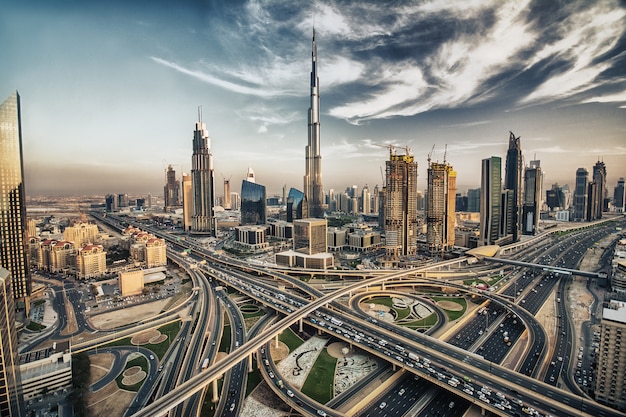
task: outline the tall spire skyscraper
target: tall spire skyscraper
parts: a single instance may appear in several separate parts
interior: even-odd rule
[[[197,233],[203,233],[215,235],[214,200],[215,200],[214,183],[214,172],[212,156],[210,145],[210,140],[206,126],[202,121],[201,112],[199,108],[199,120],[195,125],[193,144],[192,167],[191,173],[192,185],[192,224],[191,231]]]
[[[305,162],[304,193],[309,205],[309,214],[311,217],[322,218],[324,214],[325,209],[322,179],[321,163],[320,140],[320,120],[319,113],[320,109],[319,94],[319,79],[317,75],[317,52],[315,36],[315,30],[313,30],[312,47],[312,58],[310,107],[308,111],[308,143],[305,149]]]

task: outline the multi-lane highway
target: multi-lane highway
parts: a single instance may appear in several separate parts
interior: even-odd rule
[[[273,294],[257,295],[250,288],[254,279],[240,277],[233,279],[227,274],[216,274],[213,278],[218,279],[270,307],[277,309],[288,316],[277,324],[270,326],[267,331],[253,338],[223,360],[184,382],[171,393],[158,400],[136,415],[154,415],[171,404],[177,404],[197,392],[196,386],[203,386],[242,360],[283,328],[302,319],[309,320],[311,325],[333,333],[337,337],[347,340],[365,350],[382,357],[416,375],[422,380],[426,380],[501,415],[510,415],[531,407],[556,415],[568,415],[574,412],[598,415],[617,415],[609,409],[554,388],[535,380],[500,367],[485,359],[468,353],[431,337],[387,328],[384,323],[367,322],[331,302],[346,294],[358,291],[367,286],[411,275],[418,271],[391,273],[387,276],[371,278],[331,294],[320,296],[309,290],[309,295],[318,299],[295,298],[291,293],[267,289]],[[339,326],[330,326],[326,320],[323,327],[320,321],[312,322],[316,310],[322,314],[332,314],[335,319],[343,323]],[[505,398],[496,400],[489,394],[477,395],[483,385],[499,391]],[[198,252],[209,261],[205,271],[211,275],[211,266],[217,267],[223,260]],[[482,294],[485,297],[506,306],[510,301],[492,294]],[[451,379],[465,376],[471,378],[473,383],[449,384]],[[422,361],[410,358],[409,354],[430,360],[425,372]],[[534,302],[530,293],[539,294],[539,289],[533,288],[523,300]],[[455,375],[445,369],[451,360],[455,362]],[[386,344],[403,347],[404,351],[393,352]],[[256,268],[257,275],[268,273],[262,268]],[[520,400],[526,407],[511,405]],[[519,323],[524,321],[523,315],[516,315]],[[355,335],[353,330],[356,326],[362,330]],[[332,304],[334,310],[324,310]],[[245,270],[255,269],[246,264]],[[504,313],[510,318],[514,317],[509,312]],[[538,306],[541,295],[536,295]],[[234,268],[230,260],[228,269]],[[382,340],[386,341],[385,345],[379,344]],[[536,363],[531,372],[537,368]]]

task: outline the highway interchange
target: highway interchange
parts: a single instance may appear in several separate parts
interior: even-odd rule
[[[266,343],[281,329],[297,323],[328,333],[388,362],[397,369],[406,373],[392,389],[360,411],[361,415],[404,415],[409,408],[429,397],[428,404],[423,404],[420,415],[461,415],[470,403],[478,404],[499,415],[525,415],[531,406],[546,415],[569,415],[573,412],[599,416],[620,415],[587,399],[574,382],[570,359],[576,353],[572,341],[576,338],[563,303],[558,303],[559,327],[554,351],[546,352],[546,333],[533,316],[549,298],[555,288],[562,295],[569,276],[546,271],[499,265],[507,276],[498,293],[479,293],[485,300],[483,313],[472,316],[444,342],[373,318],[333,300],[350,295],[363,295],[363,289],[376,286],[390,291],[404,285],[423,286],[429,282],[416,271],[393,271],[385,275],[374,276],[331,294],[326,294],[289,275],[218,256],[196,246],[191,256],[178,256],[180,247],[173,246],[168,254],[174,262],[186,265],[197,289],[190,300],[193,320],[184,322],[182,333],[188,339],[169,351],[155,377],[160,381],[153,395],[144,397],[131,413],[141,407],[134,415],[160,415],[164,409],[173,409],[173,415],[187,415],[198,408],[203,395],[213,396],[210,382],[224,374],[224,383],[216,408],[216,415],[237,415],[244,399],[246,379],[253,352],[267,382],[285,402],[306,415],[343,415],[335,410],[311,400],[281,378],[281,384],[272,360],[262,366],[269,353]],[[513,257],[531,262],[562,267],[576,268],[585,250],[615,225],[598,227],[571,234],[559,239],[547,237],[544,244],[518,251]],[[236,290],[270,309],[280,312],[277,323],[270,323],[270,316],[252,329],[246,329],[238,309],[218,283]],[[530,346],[516,373],[498,365],[522,334],[529,334]],[[217,346],[209,341],[221,340],[221,312],[227,313],[232,335],[227,360],[216,361]],[[449,286],[468,296],[474,291],[464,285],[450,282]],[[574,394],[550,386],[564,383]],[[479,396],[482,385],[492,387],[489,394]],[[163,237],[171,238],[161,231],[137,225]],[[450,371],[450,360],[457,360],[455,374]],[[489,273],[492,269],[479,264],[474,273],[483,269]],[[210,365],[206,370],[200,368],[205,358]],[[502,393],[506,401],[495,397],[494,391]],[[505,331],[511,345],[502,342]],[[449,382],[456,378],[460,382],[453,387]],[[430,280],[430,284],[441,285],[441,281]],[[521,400],[524,406],[517,405],[513,400]],[[279,291],[278,282],[287,288]],[[342,324],[333,326],[332,319]],[[467,271],[468,265],[458,268]]]

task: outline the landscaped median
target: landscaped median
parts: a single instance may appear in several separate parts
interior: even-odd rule
[[[126,364],[125,369],[116,379],[117,384],[120,389],[137,392],[141,387],[149,369],[148,359],[141,353],[133,352],[135,353],[130,354]]]

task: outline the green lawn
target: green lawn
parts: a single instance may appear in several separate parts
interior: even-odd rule
[[[30,323],[25,327],[29,330],[38,332],[46,328],[46,326],[34,321],[30,321]]]
[[[147,358],[142,355],[132,360],[127,362],[124,371],[134,366],[140,366],[147,374],[149,373],[148,364]],[[145,378],[141,381],[136,384],[131,386],[122,385],[123,371],[116,379],[117,384],[119,388],[124,390],[137,392],[141,387],[145,381]]]
[[[400,309],[393,306],[393,301],[391,297],[375,297],[366,301],[369,303],[384,305],[388,307],[395,312],[395,321],[401,320],[409,316],[411,312],[409,307]]]
[[[160,359],[162,359],[172,342],[176,338],[181,326],[180,320],[160,327],[158,329],[161,333],[169,336],[166,340],[158,344],[147,344],[141,346],[143,347],[149,349]],[[136,346],[131,343],[131,337],[127,337],[122,339],[108,343],[104,347],[127,346]]]
[[[460,311],[444,310],[446,313],[450,321],[453,321],[461,317],[465,312],[467,308],[467,302],[465,298],[459,297],[456,298],[452,297],[431,297],[436,301],[450,301],[459,304],[463,307]]]
[[[289,351],[291,352],[298,348],[304,342],[289,328],[288,328],[279,335],[279,340],[284,343],[289,347]]]
[[[333,398],[334,374],[336,366],[336,359],[332,357],[328,354],[326,349],[323,349],[310,372],[301,390],[306,395],[322,404],[325,404]]]
[[[262,381],[262,377],[260,372],[257,366],[257,362],[255,357],[253,360],[253,371],[248,373],[248,376],[246,388],[246,398],[250,394],[255,387]]]
[[[231,326],[226,324],[223,328],[222,337],[220,342],[219,351],[225,352],[228,353],[230,349],[231,341]]]
[[[437,323],[438,316],[434,313],[422,319],[411,321],[412,322],[403,323],[403,326],[408,327],[412,329],[423,328],[429,328]]]

